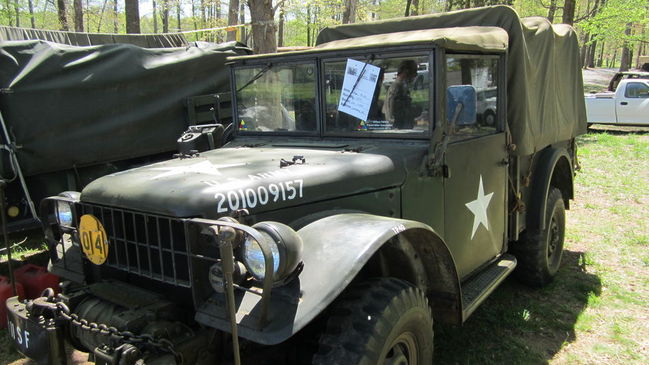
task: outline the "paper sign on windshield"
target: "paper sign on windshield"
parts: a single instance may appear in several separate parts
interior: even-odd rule
[[[375,66],[348,58],[347,62],[341,95],[339,103],[338,110],[362,120],[366,120],[369,112],[377,82],[380,74],[380,68]]]

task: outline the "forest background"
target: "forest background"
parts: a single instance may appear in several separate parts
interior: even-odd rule
[[[0,24],[28,28],[98,33],[168,33],[185,32],[186,39],[219,42],[236,39],[252,46],[257,53],[275,52],[280,47],[313,46],[318,32],[326,26],[440,12],[489,5],[503,4],[513,6],[521,16],[544,16],[554,23],[572,24],[579,34],[583,67],[601,67],[626,69],[639,66],[642,55],[649,55],[649,1],[645,0],[0,0]]]

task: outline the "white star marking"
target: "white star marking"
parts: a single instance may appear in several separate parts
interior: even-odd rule
[[[169,167],[151,168],[151,170],[167,171],[150,178],[153,179],[187,173],[195,173],[221,176],[220,168],[224,168],[244,165],[244,163],[240,163],[219,165],[215,165],[208,161],[203,161],[195,164],[188,165]]]
[[[472,240],[480,224],[482,224],[489,231],[489,225],[487,213],[487,210],[491,200],[494,193],[493,192],[486,195],[484,194],[484,190],[482,177],[480,174],[480,178],[477,196],[476,200],[470,202],[465,204],[468,209],[474,214],[474,219],[471,238]]]

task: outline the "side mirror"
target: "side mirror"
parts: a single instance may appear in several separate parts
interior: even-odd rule
[[[447,120],[449,125],[464,126],[476,124],[477,108],[477,95],[475,87],[471,85],[455,85],[447,88]]]

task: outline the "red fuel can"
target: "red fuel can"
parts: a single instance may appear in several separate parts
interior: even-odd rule
[[[49,288],[54,289],[55,293],[59,293],[59,278],[58,276],[48,272],[47,268],[32,264],[26,264],[14,271],[14,277],[17,282],[22,284],[25,290],[26,299],[33,299],[39,297],[44,289]]]
[[[6,303],[7,299],[14,296],[12,286],[8,277],[0,276],[0,329],[3,329],[7,327],[7,312]],[[25,296],[24,289],[21,283],[16,282],[16,291],[20,299],[24,299]]]

